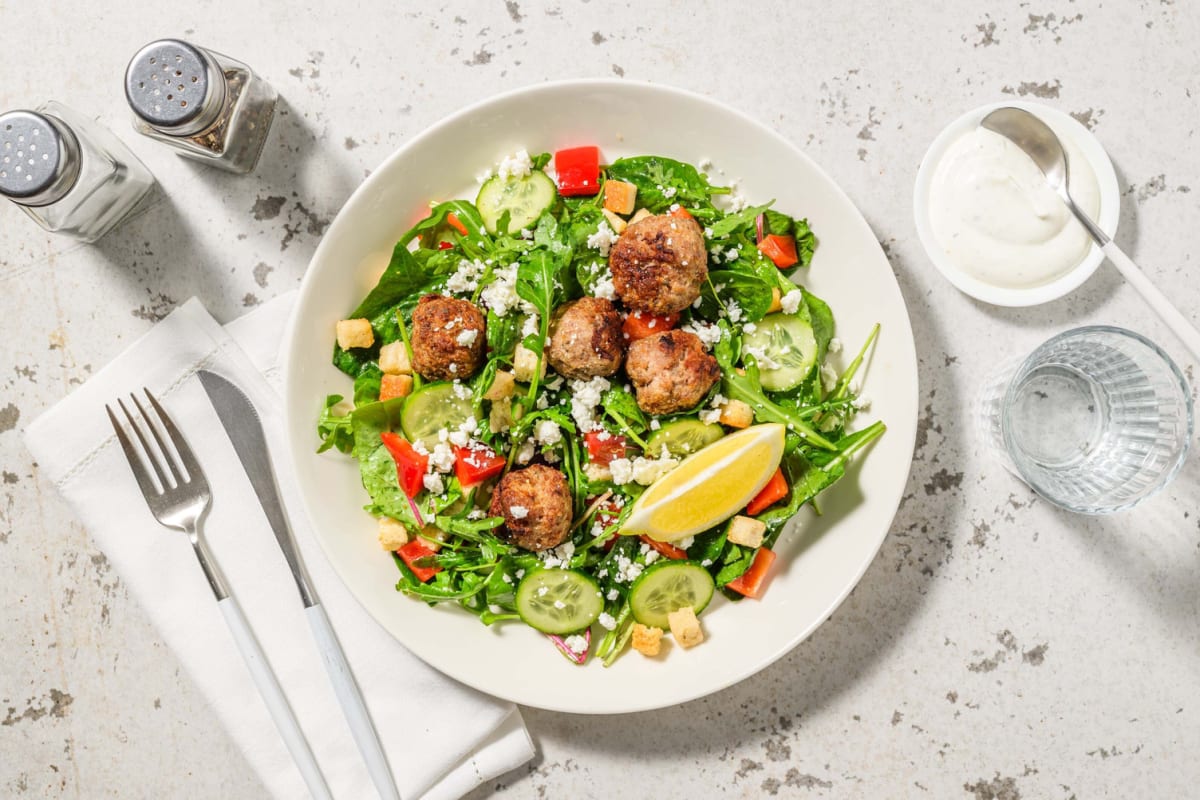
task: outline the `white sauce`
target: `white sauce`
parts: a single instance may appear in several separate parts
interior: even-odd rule
[[[936,166],[930,189],[930,219],[934,235],[948,258],[962,271],[983,282],[1003,288],[1029,288],[1049,283],[1077,266],[1090,251],[1091,237],[1049,186],[1036,164],[1013,143],[993,131],[977,128],[952,143]],[[1077,205],[1094,220],[1098,218],[1100,200],[1098,183],[1090,164],[1070,139],[1056,131],[1066,150],[1070,167],[1069,190]]]

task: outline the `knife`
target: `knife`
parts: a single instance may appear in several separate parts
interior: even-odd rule
[[[399,800],[400,796],[382,746],[357,683],[304,565],[285,513],[272,467],[262,424],[256,409],[243,391],[223,377],[205,370],[199,370],[198,377],[230,439],[272,529],[294,578],[321,656],[346,719],[378,793],[384,800]]]

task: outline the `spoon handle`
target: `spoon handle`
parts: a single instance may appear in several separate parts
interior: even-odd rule
[[[1106,256],[1190,351],[1193,357],[1200,361],[1200,332],[1167,298],[1145,275],[1133,261],[1110,240],[1102,244],[1102,250]]]

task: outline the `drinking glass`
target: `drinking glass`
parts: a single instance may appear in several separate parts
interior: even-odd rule
[[[1193,433],[1193,412],[1190,388],[1177,366],[1158,346],[1136,333],[1111,326],[1089,326],[1070,330],[1051,338],[1024,359],[1013,359],[994,373],[981,392],[978,417],[986,443],[1004,466],[1047,500],[1072,512],[1104,514],[1128,509],[1162,489],[1182,467]]]

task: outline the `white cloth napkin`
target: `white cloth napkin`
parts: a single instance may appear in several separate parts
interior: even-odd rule
[[[295,294],[281,297],[222,328],[195,298],[180,307],[85,384],[28,426],[25,440],[43,471],[64,495],[209,701],[274,798],[306,797],[305,786],[256,691],[184,534],[160,527],[148,511],[105,414],[104,405],[146,386],[157,396],[187,437],[212,487],[213,501],[206,528],[210,544],[281,682],[336,798],[359,799],[376,795],[323,668],[290,573],[234,451],[194,373],[201,368],[222,374],[246,391],[262,417],[268,441],[282,443],[271,451],[286,506],[294,512],[301,507],[294,482],[285,466],[278,373],[279,345]],[[358,605],[327,562],[304,519],[293,512],[292,525],[313,580],[362,689],[403,798],[457,798],[482,783],[529,760],[535,752],[517,709],[459,684],[435,671],[405,650]]]

